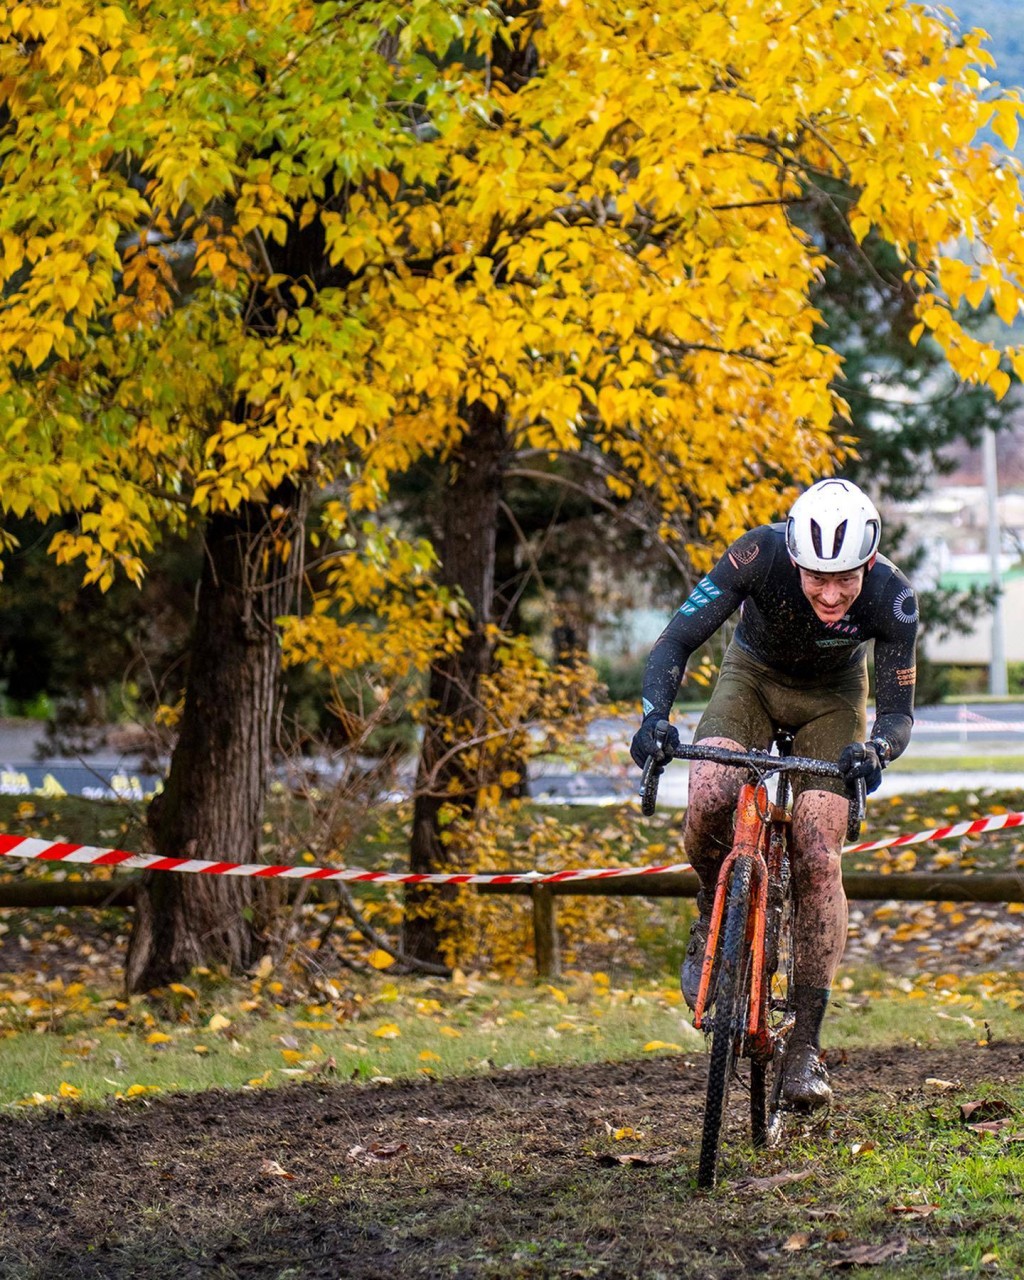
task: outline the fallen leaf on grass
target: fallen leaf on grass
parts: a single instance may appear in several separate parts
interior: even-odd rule
[[[283,1168],[278,1161],[268,1159],[264,1159],[261,1163],[261,1171],[264,1175],[279,1177],[289,1180],[295,1180],[296,1176]]]
[[[781,1247],[783,1251],[790,1252],[799,1251],[807,1247],[810,1243],[811,1237],[809,1233],[805,1232],[793,1232],[786,1240]]]
[[[940,1205],[931,1203],[925,1203],[921,1204],[911,1204],[895,1205],[889,1206],[889,1212],[893,1214],[900,1215],[923,1217],[929,1216],[940,1208]]]
[[[850,1247],[837,1254],[833,1260],[833,1265],[839,1268],[879,1265],[906,1254],[908,1247],[905,1241],[900,1240],[880,1245],[863,1244]]]
[[[658,1040],[653,1040],[643,1045],[643,1052],[652,1052],[664,1050],[670,1051],[681,1052],[683,1047],[675,1043]]]
[[[367,1146],[358,1144],[350,1148],[346,1154],[346,1159],[366,1163],[386,1160],[400,1154],[408,1149],[408,1145],[403,1142],[384,1144],[373,1141]]]
[[[682,1154],[682,1149],[671,1149],[662,1151],[642,1152],[614,1153],[606,1152],[598,1154],[597,1161],[600,1165],[611,1166],[619,1165],[643,1167],[664,1165],[675,1162]]]
[[[925,1086],[936,1090],[942,1092],[954,1090],[962,1086],[959,1081],[951,1081],[933,1077],[929,1077],[924,1080]]]
[[[743,1179],[734,1184],[734,1190],[739,1191],[766,1191],[775,1189],[789,1184],[806,1180],[813,1176],[813,1170],[805,1170],[803,1171],[782,1173],[768,1177]]]
[[[976,1122],[992,1120],[1006,1116],[1011,1109],[1009,1105],[1003,1098],[991,1098],[963,1103],[959,1108],[961,1117],[964,1122],[972,1121]]]
[[[984,1121],[976,1124],[968,1124],[966,1127],[972,1131],[981,1134],[997,1134],[1008,1128],[1012,1127],[1016,1122],[1012,1117],[1005,1117],[1000,1119],[988,1121]]]
[[[617,1128],[606,1121],[605,1124],[606,1133],[615,1141],[620,1141],[626,1139],[633,1139],[638,1140],[643,1138],[644,1134],[632,1126],[624,1126]]]

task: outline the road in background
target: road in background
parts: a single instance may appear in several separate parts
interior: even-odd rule
[[[1024,770],[1000,771],[997,765],[983,771],[952,770],[947,765],[953,758],[1024,756],[1024,703],[967,703],[918,708],[912,740],[904,759],[919,765],[915,772],[903,772],[898,765],[885,773],[876,797],[885,798],[913,791],[1011,789],[1024,789]],[[144,799],[161,787],[160,774],[143,769],[141,753],[104,748],[75,757],[40,758],[46,744],[45,724],[35,721],[0,719],[0,794],[77,795],[95,799]],[[628,759],[628,745],[636,726],[632,720],[601,718],[593,723],[588,734],[597,758],[585,771],[550,760],[531,766],[530,793],[539,802],[596,804],[620,802],[637,791],[639,773]],[[688,770],[679,764],[667,770],[661,785],[661,803],[669,806],[686,804]],[[691,740],[701,711],[682,708],[673,718],[685,742]],[[331,767],[327,761],[321,766],[325,779],[330,777]],[[919,767],[926,761],[934,764],[934,769]]]
[[[967,703],[917,708],[911,742],[902,760],[916,763],[913,773],[896,766],[883,774],[883,782],[872,798],[885,799],[910,792],[956,790],[974,791],[1020,789],[1024,803],[1024,771],[1018,769],[952,770],[947,762],[964,757],[1024,756],[1024,703]],[[628,747],[637,722],[607,718],[594,721],[589,737],[599,750],[599,768],[580,773],[548,764],[536,766],[531,774],[531,794],[538,799],[565,803],[616,803],[638,791],[639,772],[628,760]],[[659,803],[665,806],[686,805],[688,770],[679,763],[665,771],[659,793]],[[680,710],[672,717],[684,741],[691,741],[701,710]],[[926,761],[935,768],[921,768]]]

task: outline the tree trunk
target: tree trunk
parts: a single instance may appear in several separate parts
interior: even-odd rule
[[[440,551],[443,581],[462,592],[472,611],[469,631],[459,651],[432,668],[429,692],[431,708],[425,729],[418,769],[410,851],[410,869],[416,873],[435,871],[446,860],[439,814],[443,806],[454,806],[469,814],[476,804],[476,779],[468,774],[463,754],[454,748],[445,731],[456,725],[459,739],[473,737],[473,727],[479,723],[478,685],[490,662],[490,644],[487,633],[493,599],[495,548],[502,470],[506,452],[503,411],[492,412],[478,401],[465,412],[468,427],[458,452],[452,459],[442,502],[442,533]],[[444,891],[432,889],[406,891],[403,950],[417,959],[442,964],[441,939],[434,908]]]
[[[164,792],[151,804],[149,822],[157,855],[251,862],[257,860],[278,707],[280,656],[276,618],[294,610],[300,578],[305,495],[290,487],[264,503],[245,505],[237,512],[215,516],[208,525],[180,732]],[[181,978],[196,966],[225,967],[236,974],[251,966],[264,949],[276,894],[269,885],[247,878],[150,872],[141,883],[126,964],[126,989],[143,991]],[[269,513],[275,505],[287,513],[272,523]]]

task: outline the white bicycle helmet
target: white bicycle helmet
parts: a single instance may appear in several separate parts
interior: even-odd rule
[[[789,514],[786,533],[787,548],[797,566],[814,572],[835,573],[849,572],[867,563],[877,552],[881,530],[880,516],[872,501],[856,485],[841,479],[827,479],[815,483],[796,500]]]

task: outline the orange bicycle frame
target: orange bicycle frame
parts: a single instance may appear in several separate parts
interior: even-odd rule
[[[768,888],[771,877],[778,874],[782,853],[780,823],[786,822],[786,815],[770,803],[764,782],[756,784],[746,783],[741,787],[737,802],[733,847],[719,868],[695,1011],[694,1026],[701,1029],[723,919],[728,888],[733,868],[739,859],[748,858],[752,865],[752,901],[748,927],[748,941],[752,957],[748,1033],[757,1049],[766,1048],[769,1052],[767,1018],[768,993],[764,988],[765,943],[768,906]]]

